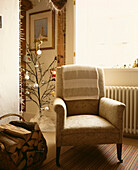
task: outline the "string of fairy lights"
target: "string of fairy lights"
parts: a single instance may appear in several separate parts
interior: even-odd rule
[[[55,94],[55,87],[56,73],[57,61],[57,57],[54,57],[52,61],[47,68],[44,67],[41,59],[42,55],[41,46],[44,43],[41,39],[37,42],[35,42],[35,51],[32,51],[29,49],[29,45],[26,45],[26,54],[23,58],[22,62],[21,56],[21,45],[23,34],[21,28],[22,23],[21,22],[21,18],[22,18],[21,14],[21,10],[20,11],[20,19],[19,23],[20,27],[20,53],[19,62],[20,60],[19,77],[20,77],[19,84],[20,94],[19,92],[20,98],[20,114],[23,114],[25,106],[25,102],[30,102],[30,101],[36,104],[38,108],[40,116],[40,118],[43,114],[44,109],[45,110],[50,111],[53,101]],[[55,10],[58,12],[62,9],[58,9],[56,5],[54,4],[52,0],[49,0],[47,5],[50,9]],[[20,9],[21,9],[21,0],[19,1]],[[26,65],[21,65],[23,61]],[[40,3],[41,1],[42,0],[37,1]]]
[[[24,57],[23,63],[24,61],[26,65],[26,67],[21,67],[24,77],[22,80],[22,87],[25,91],[24,90],[24,94],[26,97],[26,102],[32,101],[33,102],[36,104],[39,110],[40,116],[42,116],[42,111],[45,110],[49,111],[51,109],[52,101],[53,101],[52,98],[54,98],[55,94],[55,83],[56,73],[57,61],[57,57],[54,57],[53,61],[52,61],[46,69],[43,69],[43,64],[45,64],[41,62],[42,52],[40,48],[40,47],[43,42],[42,41],[38,41],[40,42],[38,43],[35,51],[34,52],[29,50],[29,45],[27,45],[26,49],[26,53],[27,53]]]

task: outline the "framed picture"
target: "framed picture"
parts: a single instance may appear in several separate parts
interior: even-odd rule
[[[0,16],[0,28],[2,28],[2,16]]]
[[[32,12],[29,16],[29,40],[30,50],[35,50],[35,49],[37,42],[42,41],[43,41],[42,45],[41,46],[41,50],[50,49],[54,49],[55,47],[55,12],[51,10],[48,10],[39,12],[33,13]]]

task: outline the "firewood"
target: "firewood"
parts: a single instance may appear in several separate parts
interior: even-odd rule
[[[41,157],[40,152],[36,152],[34,156],[34,160],[33,158],[34,163],[37,162],[39,162],[40,158],[41,159],[40,155]]]
[[[34,146],[29,146],[28,150],[30,151],[31,149],[31,151],[34,150]]]
[[[34,157],[35,153],[35,151],[28,151],[26,152],[27,158],[27,159],[31,157]]]
[[[23,154],[21,150],[19,153],[18,161],[17,164],[19,164],[23,158]]]
[[[26,142],[24,139],[18,138],[16,136],[16,138],[10,135],[6,134],[3,134],[6,136],[17,143],[17,148],[20,149],[21,149]]]
[[[17,142],[16,142],[12,140],[6,136],[1,132],[0,135],[0,142],[3,143],[4,147],[5,146],[7,152],[14,153],[17,147]]]
[[[46,158],[47,150],[46,142],[40,129],[37,123],[33,122],[32,122],[13,121],[9,123],[11,124],[6,124],[0,125],[0,156],[5,153],[6,157],[7,158],[4,158],[0,157],[1,158],[0,163],[0,170],[1,168],[1,159],[3,162],[3,159],[10,163],[8,164],[7,169],[10,169],[12,166],[12,169],[28,169],[28,170],[40,165],[45,158]],[[6,167],[6,165],[3,166]]]
[[[29,148],[29,146],[25,145],[24,145],[21,150],[22,152],[26,152]]]
[[[6,150],[3,152],[0,151],[0,169],[3,170],[15,170],[16,168],[15,169],[15,164],[13,162],[10,158],[6,151]]]
[[[23,128],[14,126],[15,125],[7,124],[3,124],[1,125],[0,126],[0,131],[5,132],[11,135],[25,139],[27,142],[28,140],[31,136],[31,132]]]
[[[24,121],[26,122],[20,121],[11,121],[10,124],[20,127],[21,127],[27,130],[31,131],[36,130],[34,131],[40,130],[40,129],[37,123],[35,122],[28,122]]]
[[[40,130],[39,132],[38,141],[40,141],[42,136],[42,132]]]
[[[19,157],[17,150],[16,152],[10,155],[11,158],[16,165],[17,163],[17,162],[19,158]]]
[[[27,166],[30,166],[33,162],[33,158],[35,154],[35,151],[28,151],[26,152],[27,158]]]
[[[38,147],[37,148],[39,151],[43,149],[43,145],[41,141],[38,143]]]
[[[32,133],[32,134],[31,138],[34,139],[38,139],[39,135],[39,132],[35,131]]]
[[[23,159],[18,166],[17,169],[22,170],[25,166],[26,165],[26,161],[27,160]]]
[[[33,146],[35,141],[36,140],[32,139],[27,142],[27,143],[29,146]]]
[[[22,148],[26,141],[20,138],[17,138],[18,143],[17,148],[20,149]]]
[[[35,149],[34,146],[32,146],[24,145],[21,150],[23,153],[27,151],[30,151]]]
[[[39,141],[37,140],[39,139],[35,140],[34,144],[35,148],[37,146]]]
[[[4,152],[3,151],[5,150],[5,146],[0,142],[0,151]]]
[[[33,158],[31,157],[27,159],[27,167],[32,165],[33,161]]]

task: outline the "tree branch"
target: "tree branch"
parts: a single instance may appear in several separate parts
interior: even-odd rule
[[[27,87],[25,88],[28,89],[31,93],[37,97],[38,100],[38,95],[37,95],[35,90],[31,88]]]
[[[38,103],[30,96],[29,95],[25,95],[31,100],[39,107]]]
[[[35,74],[33,70],[30,65],[26,62],[27,65],[30,69],[35,76]]]
[[[42,75],[41,79],[40,77],[40,83],[42,79],[49,70],[52,65],[53,65],[56,60],[56,56],[49,66],[44,72]]]

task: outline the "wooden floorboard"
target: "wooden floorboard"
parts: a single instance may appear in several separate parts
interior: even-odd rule
[[[43,133],[43,134],[46,139],[48,147],[48,151],[47,158],[44,162],[45,165],[47,163],[56,157],[56,137],[55,132],[46,132],[48,133]],[[138,139],[128,138],[124,137],[123,140],[123,144],[127,145],[131,145],[136,146],[138,147]],[[68,146],[66,147],[62,147],[61,152],[61,154],[71,148],[70,145],[68,148]]]

